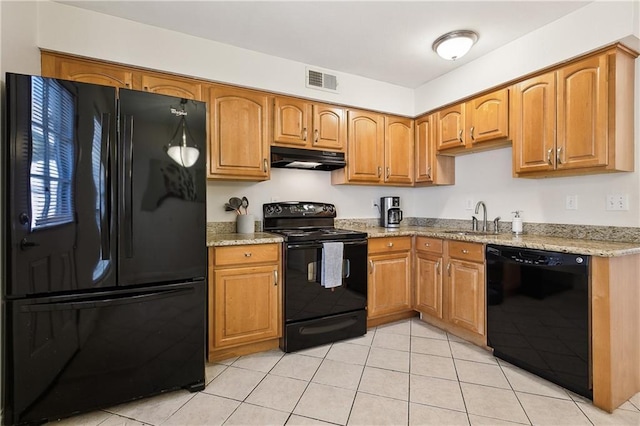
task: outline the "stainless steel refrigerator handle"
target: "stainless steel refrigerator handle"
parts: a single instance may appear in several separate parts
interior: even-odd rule
[[[101,260],[110,260],[110,236],[111,210],[109,201],[111,197],[111,191],[109,167],[110,161],[110,139],[111,115],[107,113],[102,113],[101,142],[100,176],[99,182],[100,188],[99,195],[100,220],[101,250]],[[103,186],[106,185],[106,192]]]
[[[132,173],[133,151],[133,143],[134,123],[133,116],[126,116],[122,150],[123,154],[123,162],[122,166],[123,182],[122,200],[124,208],[124,252],[126,258],[133,258],[133,215],[132,211],[133,201],[133,184]]]

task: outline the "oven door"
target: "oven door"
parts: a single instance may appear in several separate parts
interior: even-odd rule
[[[291,244],[286,245],[284,256],[284,303],[285,323],[289,323],[318,318],[365,309],[367,300],[367,240],[362,240],[344,242],[342,269],[342,286],[326,288],[321,285],[321,271],[323,247],[321,242],[310,242]]]

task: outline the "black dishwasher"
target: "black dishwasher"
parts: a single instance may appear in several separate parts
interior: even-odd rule
[[[494,349],[494,355],[581,395],[592,399],[591,371],[590,356],[591,352],[590,321],[589,256],[494,245],[486,245],[487,282],[487,329],[488,345]]]

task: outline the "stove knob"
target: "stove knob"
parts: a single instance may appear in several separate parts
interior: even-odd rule
[[[277,214],[281,214],[282,212],[282,207],[278,205],[276,206],[275,207],[275,213]]]
[[[328,211],[331,213],[332,213],[336,210],[335,209],[333,205],[330,205],[326,206]]]
[[[266,207],[265,211],[267,215],[269,215],[273,214],[275,209],[274,206],[269,205],[269,206]]]

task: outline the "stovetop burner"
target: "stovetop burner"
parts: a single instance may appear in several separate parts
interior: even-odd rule
[[[336,214],[336,207],[332,204],[313,202],[280,202],[263,204],[264,222],[263,229],[267,232],[277,233],[283,236],[287,241],[341,240],[341,241],[367,238],[367,233],[333,227]]]

